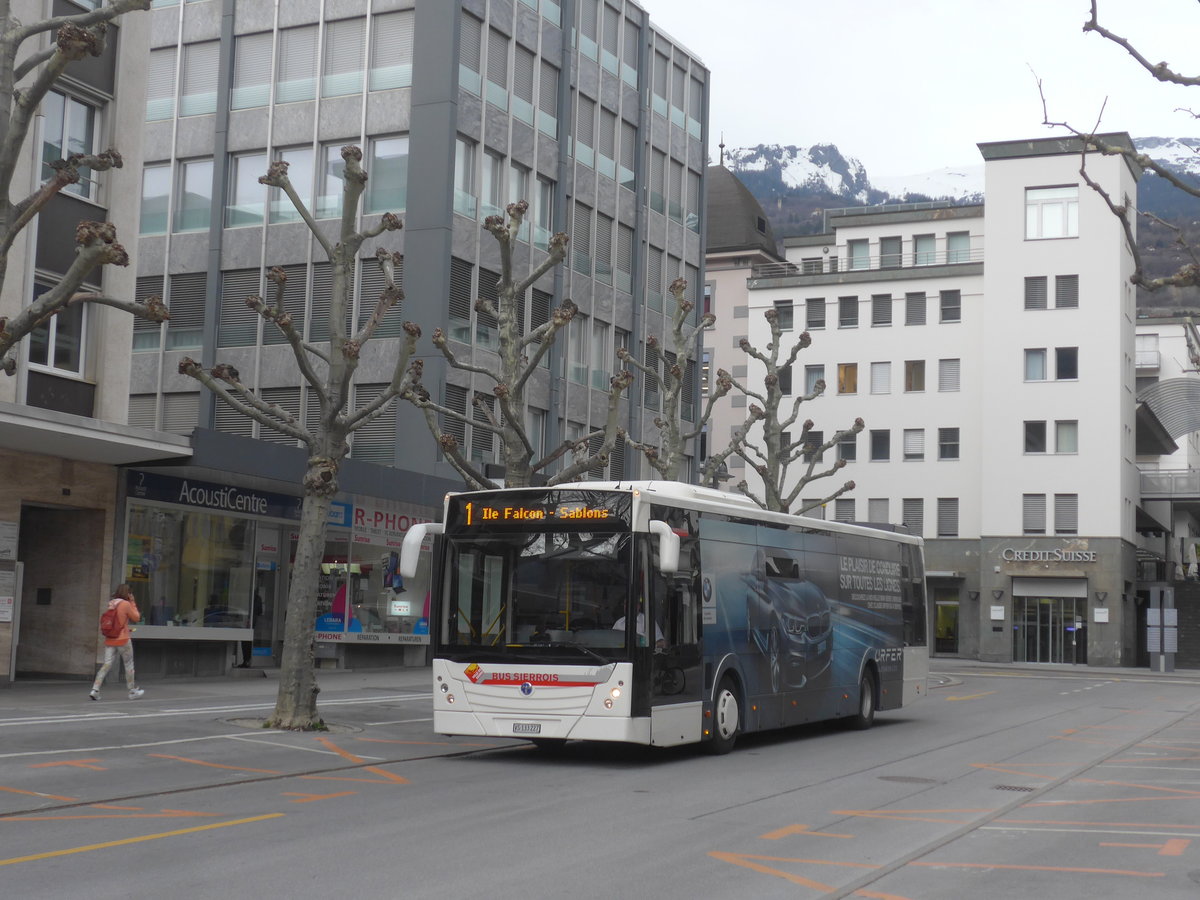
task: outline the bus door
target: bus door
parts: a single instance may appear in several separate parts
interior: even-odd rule
[[[679,572],[665,576],[657,567],[657,547],[650,541],[650,563],[644,570],[646,584],[649,589],[649,614],[654,623],[647,622],[647,641],[653,631],[650,694],[652,723],[651,732],[653,745],[666,746],[699,740],[702,720],[703,669],[700,644],[701,606],[698,539],[692,538],[681,541]]]

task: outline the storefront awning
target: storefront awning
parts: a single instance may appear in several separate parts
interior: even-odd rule
[[[187,458],[192,455],[191,442],[187,437],[19,404],[0,402],[0,448],[15,451],[110,465],[123,465],[141,462]]]
[[[1012,590],[1013,596],[1035,597],[1064,597],[1087,598],[1087,579],[1081,578],[1012,577]]]

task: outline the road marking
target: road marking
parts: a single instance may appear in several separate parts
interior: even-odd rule
[[[57,762],[53,762],[34,764],[30,764],[30,768],[69,767],[76,767],[86,769],[101,771],[106,771],[107,767],[95,765],[96,760],[93,757],[88,759]]]
[[[117,751],[132,750],[222,739],[238,739],[243,737],[243,732],[232,734],[222,734],[139,743],[97,746],[71,749],[52,749],[19,752],[0,754],[0,759],[100,752],[105,751]],[[262,734],[281,734],[285,732],[266,730]]]
[[[829,833],[817,831],[811,831],[810,826],[797,824],[784,827],[768,833],[758,836],[762,839],[771,840],[777,840],[795,834],[803,834],[808,835],[852,839],[853,835]]]
[[[151,757],[177,761],[214,768],[274,775],[281,774],[278,770],[272,770],[255,768],[244,766],[236,766],[209,762],[182,757],[162,754],[147,754]]]
[[[1086,827],[1088,823],[1077,823],[1085,827],[1069,828],[1058,828],[1050,827],[1010,825],[997,825],[981,826],[980,830],[1018,831],[1031,833],[1036,832],[1050,832],[1080,834],[1098,834],[1131,835],[1154,837],[1159,836],[1182,840],[1186,843],[1190,842],[1191,838],[1200,838],[1200,833],[1193,833],[1185,838],[1178,838],[1179,832],[1165,832],[1145,830],[1093,827]]]
[[[954,818],[932,817],[926,814],[936,813],[940,814],[963,813],[971,815],[987,814],[994,810],[984,808],[970,809],[910,810],[831,810],[832,815],[847,815],[859,817],[898,821],[918,821],[953,824],[965,824],[971,820],[965,818]]]
[[[59,850],[0,860],[0,866],[36,861],[128,845],[222,828],[247,824],[283,817],[285,813],[275,813],[220,823],[214,823],[166,832]]]
[[[424,717],[422,718],[416,718],[401,720],[397,720],[377,722],[373,722],[365,723],[369,726],[391,725],[400,724],[423,723],[433,721],[432,717]]]
[[[915,860],[906,864],[916,867],[958,869],[982,869],[1053,872],[1085,874],[1121,875],[1132,877],[1147,878],[1164,877],[1165,873],[1159,872],[1143,872],[1139,871],[1082,867],[1068,867],[1010,864],[988,863],[962,863]]]
[[[358,764],[367,761],[339,747],[327,738],[317,736],[317,741],[349,761]],[[409,782],[406,778],[387,771],[377,766],[365,766],[363,771],[368,771],[378,775],[389,781],[399,784],[408,784]]]
[[[960,701],[978,699],[997,693],[994,691],[989,691],[970,695],[960,696],[948,696],[944,698],[947,701]]]
[[[47,793],[0,786],[0,791],[5,791],[18,794],[39,797],[66,802],[75,802],[78,798],[55,795]]]
[[[1181,856],[1191,842],[1191,839],[1172,838],[1161,844],[1100,842],[1100,847],[1115,847],[1145,849],[1157,849],[1160,856]]]
[[[792,883],[827,893],[834,891],[834,887],[787,871],[762,864],[763,862],[792,863],[866,869],[873,870],[879,867],[871,864],[847,862],[836,862],[828,860],[777,857],[753,854],[743,854],[720,851],[709,851],[707,855],[718,860],[747,868],[762,873],[782,878]]]
[[[31,816],[21,815],[12,817],[9,821],[17,822],[34,821],[65,821],[76,820],[121,819],[186,818],[211,818],[219,814],[213,813],[190,812],[175,810],[164,810],[156,813],[139,812],[135,813],[111,814],[86,814],[47,816]]]
[[[344,791],[330,794],[311,794],[292,792],[285,792],[283,796],[298,798],[290,801],[294,803],[302,803],[313,802],[319,800],[348,796],[357,794],[357,791]]]

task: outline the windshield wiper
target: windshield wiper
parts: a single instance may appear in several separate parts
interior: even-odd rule
[[[593,658],[598,661],[603,665],[609,664],[610,660],[586,646],[572,642],[563,642],[549,642],[539,643],[531,646],[547,647],[556,649],[561,648],[569,648],[577,650],[582,653]]]

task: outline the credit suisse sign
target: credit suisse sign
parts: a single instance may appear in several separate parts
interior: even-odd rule
[[[1001,559],[1008,562],[1097,562],[1097,553],[1093,551],[1070,550],[1060,548],[1044,550],[1020,550],[1009,547],[1001,549],[1000,554]]]

